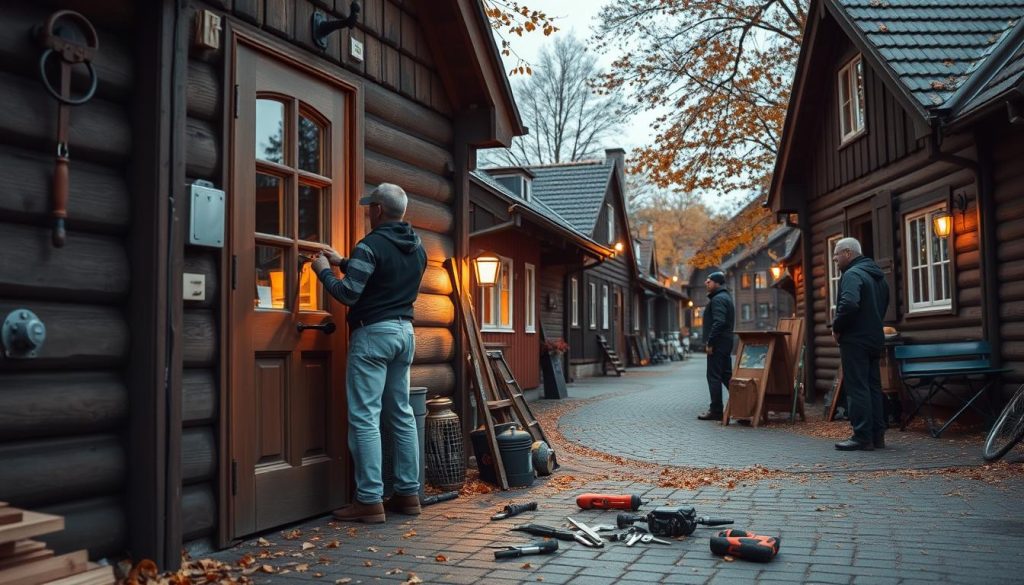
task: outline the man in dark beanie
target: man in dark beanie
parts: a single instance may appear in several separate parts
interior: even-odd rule
[[[701,420],[721,420],[724,412],[722,393],[723,385],[728,386],[732,375],[731,353],[733,342],[733,332],[735,320],[735,307],[729,291],[725,287],[725,274],[719,271],[710,273],[705,282],[709,297],[709,302],[704,311],[703,334],[707,356],[707,378],[710,396],[710,409],[697,417]]]

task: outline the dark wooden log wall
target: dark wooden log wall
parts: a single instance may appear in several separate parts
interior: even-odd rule
[[[542,266],[538,269],[538,287],[539,317],[545,339],[566,338],[566,331],[569,321],[568,313],[571,309],[568,296],[568,283],[566,266],[561,264]]]
[[[102,47],[94,62],[100,80],[95,97],[85,105],[73,108],[70,118],[70,188],[67,244],[60,249],[51,246],[49,223],[57,112],[56,101],[44,90],[36,67],[41,53],[30,32],[58,6],[35,3],[6,4],[0,26],[0,174],[5,180],[0,202],[0,320],[15,308],[31,309],[45,322],[48,338],[38,358],[29,360],[0,359],[0,499],[14,505],[66,515],[66,530],[43,538],[60,552],[87,547],[94,558],[117,554],[126,547],[126,503],[123,495],[130,467],[121,430],[127,425],[130,393],[147,389],[127,387],[124,373],[129,349],[130,325],[123,308],[129,300],[131,268],[127,250],[132,200],[126,173],[132,162],[132,133],[133,53],[123,39],[130,38],[129,23],[111,21],[85,7],[83,12],[96,24]]]
[[[410,4],[385,0],[364,0],[357,29],[333,34],[326,54],[314,48],[309,31],[310,18],[316,6],[341,17],[347,14],[348,2],[333,3],[304,0],[209,0],[191,5],[190,12],[204,8],[255,26],[365,79],[365,178],[367,191],[383,181],[400,184],[410,196],[407,217],[423,238],[429,261],[415,308],[417,350],[412,371],[412,386],[427,386],[431,395],[452,396],[455,390],[453,323],[455,311],[450,299],[451,283],[440,263],[454,254],[452,127],[450,106]],[[221,250],[184,246],[185,272],[206,275],[206,301],[184,303],[184,339],[182,471],[184,490],[181,506],[186,541],[209,541],[217,529],[218,507],[217,491],[218,429],[222,360],[219,328],[224,308],[220,306],[220,280],[223,260]],[[188,68],[187,172],[189,180],[206,179],[221,187],[226,184],[229,163],[223,160],[225,134],[223,79],[224,48],[216,52],[192,52]],[[350,34],[365,42],[365,63],[359,63],[342,57],[341,47],[348,47]]]
[[[1019,126],[1004,126],[992,150],[995,160],[994,185],[997,215],[997,232],[998,250],[995,264],[998,268],[1000,313],[998,318],[1003,342],[1002,353],[1005,366],[1016,370],[1003,379],[1015,387],[1024,381],[1024,168],[1021,164],[1021,154],[1024,150],[1024,135]],[[973,273],[972,278],[978,279],[978,275]]]

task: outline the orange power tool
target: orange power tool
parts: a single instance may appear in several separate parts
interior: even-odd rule
[[[578,506],[582,509],[616,509],[636,511],[644,503],[639,496],[626,494],[620,495],[613,495],[590,493],[586,493],[578,496],[576,500]]]
[[[730,529],[719,532],[718,536],[711,537],[710,542],[711,552],[717,555],[727,555],[748,560],[760,562],[769,562],[775,557],[779,550],[781,538],[761,535],[734,529]]]

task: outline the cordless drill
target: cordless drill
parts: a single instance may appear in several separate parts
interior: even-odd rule
[[[638,510],[640,506],[644,503],[638,495],[630,495],[626,494],[618,495],[611,495],[591,493],[586,493],[578,496],[576,500],[578,506],[582,509],[605,509]]]
[[[776,556],[780,547],[781,538],[761,535],[734,529],[730,529],[719,532],[718,536],[710,537],[710,549],[713,554],[720,555],[727,555],[748,560],[760,562],[769,562]]]

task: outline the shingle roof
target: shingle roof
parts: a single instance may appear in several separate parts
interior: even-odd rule
[[[506,198],[515,203],[529,208],[538,213],[547,217],[560,226],[569,231],[584,237],[589,240],[590,236],[584,233],[578,229],[558,213],[542,201],[538,200],[535,195],[528,201],[520,197],[505,187],[486,172],[479,170],[473,170],[471,175],[486,184]]]
[[[532,190],[533,196],[566,220],[579,231],[591,237],[615,166],[599,161],[582,163],[528,167],[535,175]]]
[[[1024,82],[1024,44],[1022,44],[1003,66],[980,90],[977,95],[971,98],[962,108],[960,113],[969,113],[1008,90]]]
[[[638,245],[639,251],[636,258],[637,264],[641,274],[648,274],[654,249],[654,241],[639,237],[635,237],[634,240]]]
[[[834,0],[843,10],[922,107],[933,108],[947,104],[961,85],[972,75],[1000,44],[1024,13],[1024,0]]]

